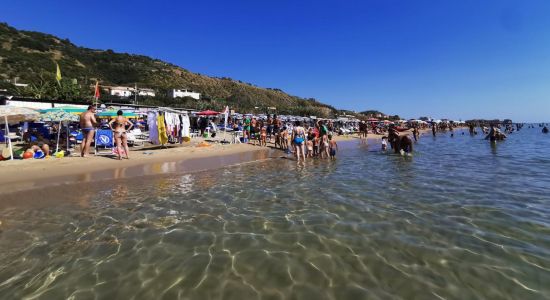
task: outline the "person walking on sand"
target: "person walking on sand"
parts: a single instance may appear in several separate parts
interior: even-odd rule
[[[119,110],[117,113],[117,117],[113,119],[109,122],[109,127],[113,130],[116,143],[118,158],[120,161],[122,158],[120,153],[124,150],[127,159],[129,159],[129,150],[128,148],[126,132],[132,128],[133,124],[124,117],[123,116],[123,111]],[[129,126],[127,130],[126,128],[127,124]]]
[[[81,146],[81,157],[86,157],[89,153],[90,145],[94,138],[95,129],[94,129],[97,124],[95,117],[96,111],[96,107],[92,105],[89,105],[87,111],[80,115],[80,127],[82,131],[83,135],[83,140]]]

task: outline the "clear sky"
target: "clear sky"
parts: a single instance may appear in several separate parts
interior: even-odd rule
[[[338,108],[356,110],[375,109],[409,118],[423,116],[458,119],[480,118],[511,118],[518,121],[535,121],[550,120],[550,0],[515,1],[503,0],[422,0],[304,1],[298,0],[186,1],[144,0],[130,1],[83,1],[5,0],[0,7],[0,20],[20,29],[41,31],[67,38],[81,46],[147,55],[176,64],[194,72],[212,76],[225,76],[266,87],[279,88],[293,95],[315,98]]]

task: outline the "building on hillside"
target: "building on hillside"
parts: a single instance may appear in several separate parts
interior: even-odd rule
[[[103,88],[108,90],[109,94],[109,95],[114,96],[122,97],[124,98],[133,96],[135,93],[136,88],[135,87],[113,86],[103,86]],[[139,97],[140,96],[149,96],[154,97],[156,94],[154,90],[153,89],[145,88],[139,88],[137,89]]]
[[[190,97],[199,100],[201,94],[188,89],[173,89],[168,92],[168,96],[171,98],[177,98]]]
[[[128,87],[118,86],[114,87],[107,86],[103,87],[105,88],[109,91],[109,95],[113,96],[124,97],[128,97],[132,96],[134,92],[134,88],[132,87]]]
[[[155,90],[147,88],[141,88],[143,89],[138,88],[138,95],[141,96],[147,96],[154,97],[156,95]]]

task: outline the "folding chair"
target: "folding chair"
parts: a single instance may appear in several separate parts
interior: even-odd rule
[[[112,153],[114,146],[114,141],[113,134],[112,130],[108,129],[98,129],[95,134],[95,153],[96,155],[101,154],[112,154]],[[100,148],[102,150],[109,150],[109,153],[105,152],[101,153],[99,152]]]

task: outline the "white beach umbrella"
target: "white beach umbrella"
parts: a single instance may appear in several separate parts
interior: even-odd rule
[[[22,122],[36,119],[39,114],[37,111],[31,109],[19,107],[9,106],[0,106],[0,123],[5,123],[6,135],[9,136],[9,123],[18,123]],[[13,160],[13,149],[11,140],[8,136],[8,143],[10,151],[10,159]]]

